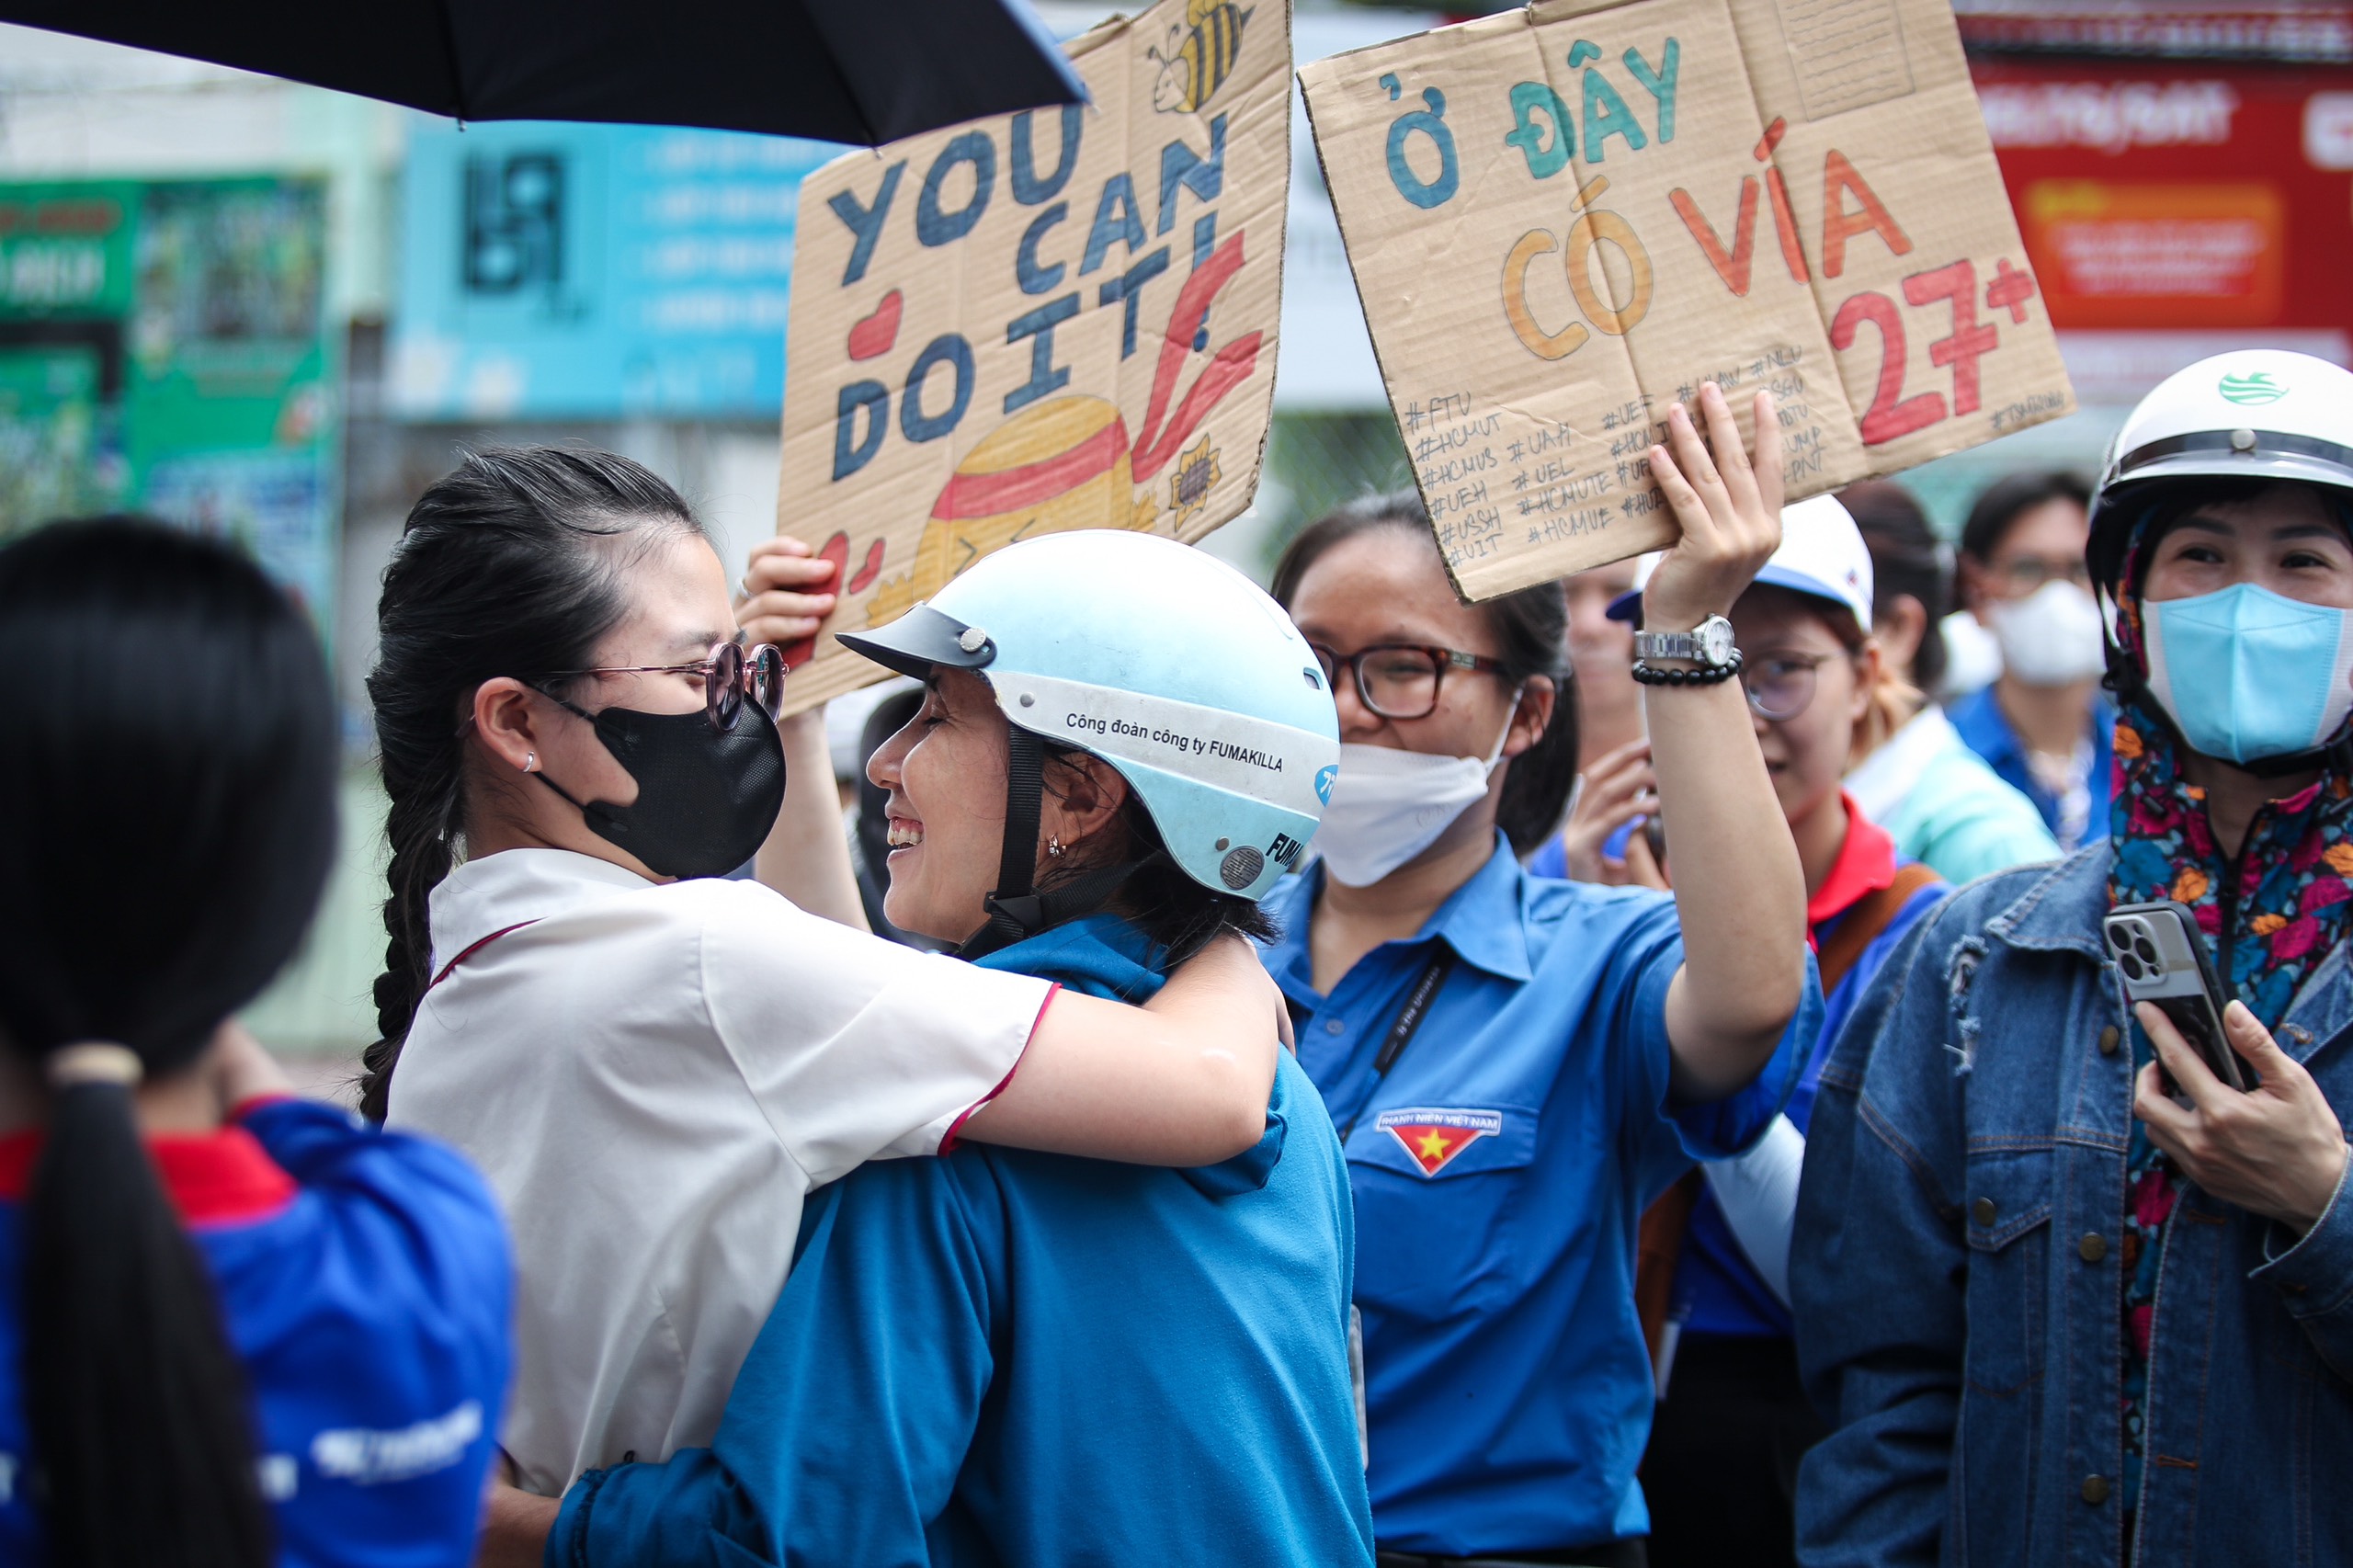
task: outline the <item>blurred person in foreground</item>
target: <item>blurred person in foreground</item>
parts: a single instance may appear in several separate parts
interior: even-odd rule
[[[2119,431],[2093,508],[2088,574],[2116,610],[2108,665],[2120,703],[2111,830],[2056,867],[2018,869],[1965,888],[1915,927],[1843,1033],[1823,1074],[1801,1190],[1790,1276],[1798,1346],[1810,1393],[1837,1426],[1804,1460],[1799,1494],[1800,1559],[1814,1568],[1975,1563],[2160,1563],[2192,1568],[2342,1561],[2353,1524],[2353,1209],[2340,1105],[2353,1104],[2353,979],[2340,952],[2353,909],[2353,374],[2301,354],[2248,349],[2191,366],[2158,386]],[[2170,898],[2188,907],[2215,953],[2228,1046],[2249,1089],[2227,1085],[2151,1006],[2126,1013],[2100,927],[2113,906]]]
[[[2105,832],[2112,769],[2110,738],[2117,715],[2099,691],[2105,666],[2104,627],[2085,565],[2089,494],[2078,481],[2060,473],[2029,473],[2006,478],[1987,489],[1974,506],[1961,536],[1957,585],[1961,604],[1993,632],[2002,653],[2002,672],[1991,684],[1953,702],[1949,712],[1957,733],[2005,779],[2029,798],[2063,851]]]
[[[1729,617],[1748,663],[1742,676],[1752,721],[1805,875],[1808,930],[1819,960],[1825,1008],[1787,1108],[1755,1151],[1687,1174],[1646,1215],[1637,1296],[1654,1340],[1660,1401],[1641,1476],[1653,1513],[1652,1568],[1764,1568],[1794,1561],[1794,1494],[1799,1459],[1825,1428],[1801,1387],[1788,1306],[1788,1258],[1803,1142],[1823,1058],[1873,976],[1904,934],[1950,889],[1927,867],[1906,859],[1840,785],[1851,755],[1911,696],[1886,664],[1872,630],[1872,570],[1862,539],[1838,499],[1823,494],[1784,509],[1782,542]],[[1621,613],[1639,613],[1639,597],[1631,596]]]
[[[1948,644],[1938,630],[1946,619],[1948,556],[1911,494],[1892,482],[1869,482],[1839,493],[1870,551],[1873,569],[1873,631],[1893,674],[1907,687],[1889,733],[1867,737],[1847,778],[1847,788],[1867,816],[1893,836],[1899,854],[1925,864],[1955,886],[2009,867],[2057,859],[2061,851],[2031,800],[1994,772],[1928,696],[1946,684]]]
[[[468,1562],[510,1366],[510,1271],[505,1233],[487,1185],[454,1153],[420,1138],[362,1128],[339,1108],[294,1097],[289,1078],[233,1021],[302,942],[334,858],[339,726],[315,628],[254,564],[228,548],[150,521],[108,518],[53,525],[0,549],[0,1563],[97,1568],[304,1568],[313,1563],[457,1568]]]

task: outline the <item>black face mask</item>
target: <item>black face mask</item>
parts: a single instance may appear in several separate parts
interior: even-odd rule
[[[534,776],[582,811],[588,828],[632,855],[657,875],[685,879],[724,875],[750,860],[774,824],[785,793],[785,767],[777,726],[756,703],[744,702],[733,730],[716,731],[703,710],[664,715],[609,706],[592,716],[565,701],[564,707],[593,722],[601,742],[638,783],[637,799],[628,807],[599,801],[584,804],[542,773]]]

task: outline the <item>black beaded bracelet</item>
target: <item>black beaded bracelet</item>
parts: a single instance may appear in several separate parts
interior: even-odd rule
[[[1655,686],[1714,685],[1737,676],[1743,667],[1745,656],[1735,648],[1729,663],[1722,665],[1693,668],[1658,668],[1637,659],[1631,666],[1632,679],[1641,684]]]

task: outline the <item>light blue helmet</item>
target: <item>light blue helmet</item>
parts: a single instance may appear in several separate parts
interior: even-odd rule
[[[1119,771],[1149,812],[1175,864],[1195,881],[1220,892],[1258,899],[1298,860],[1318,823],[1336,772],[1339,736],[1333,697],[1312,650],[1279,605],[1241,573],[1202,551],[1157,536],[1114,530],[1070,530],[1016,544],[979,561],[936,596],[882,628],[840,635],[842,644],[892,669],[922,677],[940,665],[971,670],[985,678],[1014,731],[1006,850],[993,908],[1027,899],[1035,837],[1038,739],[1097,755]],[[1040,924],[1034,903],[1015,917],[1030,929]],[[1030,828],[1019,829],[1025,789]]]

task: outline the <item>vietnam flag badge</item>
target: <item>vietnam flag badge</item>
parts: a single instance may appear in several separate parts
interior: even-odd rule
[[[1376,1119],[1375,1128],[1391,1135],[1415,1161],[1425,1177],[1434,1177],[1478,1138],[1501,1132],[1502,1112],[1487,1109],[1443,1108],[1404,1108],[1381,1112]]]

